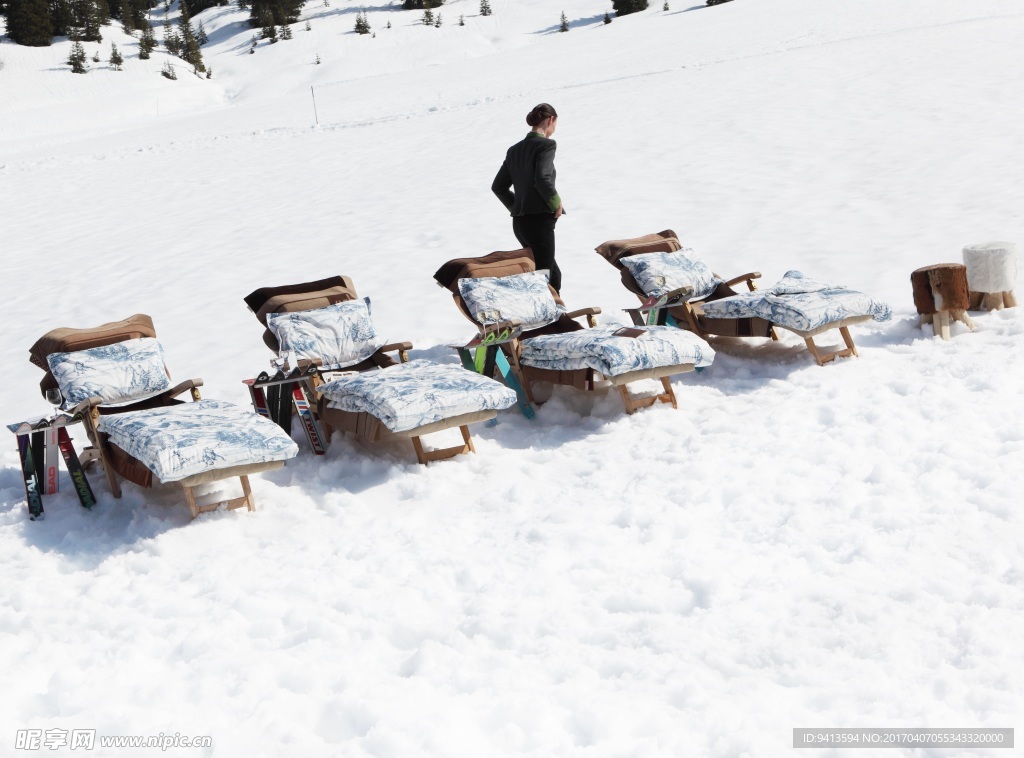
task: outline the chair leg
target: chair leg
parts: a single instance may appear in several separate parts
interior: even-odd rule
[[[201,513],[213,511],[223,505],[229,510],[245,507],[249,511],[255,511],[255,501],[253,497],[249,480],[247,475],[238,476],[244,494],[240,497],[222,500],[203,506],[199,505],[196,500],[193,487],[183,485],[186,500],[194,520]]]
[[[634,397],[629,391],[627,385],[618,385],[617,388],[624,404],[627,414],[631,415],[638,409],[653,406],[656,402],[670,403],[674,409],[678,409],[678,405],[676,397],[670,381],[669,377],[661,377],[661,382],[665,391],[661,394],[640,398]]]
[[[832,361],[838,357],[842,357],[859,356],[847,327],[840,327],[840,333],[847,347],[846,348],[823,354],[817,348],[812,337],[806,337],[805,342],[810,352],[819,366],[823,366],[827,363]]]
[[[186,486],[183,487],[186,499],[193,521],[199,515],[200,511],[195,498],[192,487]]]
[[[463,425],[459,427],[463,440],[463,444],[450,447],[431,450],[426,450],[423,445],[419,436],[411,437],[418,461],[421,465],[426,465],[430,462],[449,459],[461,454],[476,452],[471,437],[468,425]]]

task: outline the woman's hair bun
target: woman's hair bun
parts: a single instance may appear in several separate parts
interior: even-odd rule
[[[537,125],[544,120],[548,118],[557,118],[557,114],[554,108],[550,105],[546,103],[541,103],[534,107],[528,114],[526,118],[527,124],[532,127]]]

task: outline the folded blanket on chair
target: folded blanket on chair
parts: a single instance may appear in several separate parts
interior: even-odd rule
[[[99,431],[108,434],[115,445],[139,460],[162,482],[172,482],[197,474],[228,467],[282,460],[294,457],[298,451],[297,445],[274,423],[255,414],[252,410],[221,401],[204,400],[152,409],[100,416]]]
[[[507,409],[517,402],[517,394],[497,381],[451,364],[436,364],[420,359],[383,369],[340,377],[321,386],[318,391],[328,399],[328,407],[351,412],[367,412],[379,419],[393,432],[401,432],[453,417],[486,410]]]
[[[839,285],[824,284],[808,278],[798,271],[788,271],[777,284],[766,290],[750,292],[705,303],[701,307],[705,317],[727,319],[759,317],[780,326],[798,331],[809,331],[851,318],[869,316],[878,322],[891,319],[892,312],[888,305],[865,294]]]
[[[705,341],[690,332],[667,326],[637,327],[646,332],[642,337],[617,337],[612,334],[620,327],[609,325],[560,334],[537,336],[523,341],[520,362],[524,365],[544,369],[566,371],[591,368],[605,376],[615,376],[635,371],[677,365],[693,364],[696,368],[711,365],[715,352]]]

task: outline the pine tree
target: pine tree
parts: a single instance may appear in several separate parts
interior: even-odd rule
[[[319,65],[320,63],[321,65],[321,59],[318,53],[317,52],[315,59],[315,64]]]
[[[665,1],[663,5],[663,11],[668,12],[670,9],[668,0],[665,0]]]
[[[168,79],[172,80],[176,80],[177,76],[173,66],[171,65],[170,61],[165,61],[162,71],[161,70],[161,75]]]
[[[17,0],[7,7],[7,34],[14,43],[29,46],[50,46],[52,37],[52,24],[51,11],[48,0]]]
[[[425,25],[432,25],[434,22],[434,18],[432,10],[431,11],[429,8],[424,11],[422,22]]]
[[[607,11],[604,15],[603,20],[604,24],[608,24],[612,23],[612,19],[608,12]]]
[[[120,9],[120,16],[122,23],[122,30],[127,34],[131,34],[135,31],[134,15],[131,0],[121,0]]]
[[[290,40],[294,37],[290,26],[291,25],[285,24],[281,26],[280,39],[285,40]]]
[[[150,58],[152,52],[156,45],[155,38],[151,27],[148,27],[143,30],[139,45],[139,55],[140,59],[146,60]]]
[[[50,0],[49,5],[49,11],[51,22],[51,31],[53,36],[70,36],[71,30],[74,25],[74,15],[70,0]]]
[[[80,37],[85,41],[93,41],[98,42],[102,41],[101,28],[102,24],[109,19],[109,15],[105,18],[101,15],[101,10],[93,0],[73,0],[71,7],[73,15],[73,23],[80,31]]]
[[[118,71],[122,70],[122,66],[124,59],[117,49],[116,44],[112,42],[111,47],[111,54],[109,60],[110,64],[114,70]]]
[[[464,17],[464,15],[460,15],[459,24],[459,26],[465,26]]]
[[[276,43],[278,38],[276,26],[272,24],[262,29],[262,39],[269,39],[272,43]]]
[[[212,67],[208,67],[206,73],[206,79],[212,79]]]
[[[181,13],[179,21],[179,26],[181,37],[181,58],[193,66],[193,71],[197,73],[205,72],[205,66],[203,61],[199,43],[191,24],[191,18],[187,2],[181,1],[180,6]]]
[[[370,33],[371,28],[365,13],[357,13],[354,31],[361,35]]]
[[[307,20],[305,23],[305,27],[304,27],[306,31],[311,31],[311,25],[309,21]]]
[[[390,29],[392,28],[391,22],[389,21],[388,21],[385,28]]]
[[[200,19],[196,33],[196,38],[198,43],[200,47],[205,45],[210,41],[204,27],[203,21]]]
[[[77,35],[73,36],[73,42],[67,63],[70,65],[73,73],[83,74],[87,72],[85,49]]]
[[[569,32],[569,24],[568,20],[564,11],[561,14],[561,19],[559,32]]]
[[[488,16],[492,15],[492,10],[490,5],[489,0],[481,0],[480,9],[480,16]]]
[[[440,28],[442,25],[442,14],[439,12],[434,23],[435,28]]]
[[[92,61],[95,63],[99,63],[101,59],[100,56],[98,48],[97,50],[92,57]]]
[[[613,9],[616,11],[616,16],[622,16],[648,9],[648,0],[612,0]]]
[[[169,53],[176,56],[179,55],[181,48],[181,41],[176,31],[170,26],[170,22],[165,19],[164,26],[164,45]]]

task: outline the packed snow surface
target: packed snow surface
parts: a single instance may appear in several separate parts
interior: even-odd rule
[[[477,454],[420,467],[407,440],[370,447],[337,435],[324,459],[303,450],[285,469],[253,478],[258,511],[213,512],[191,522],[179,489],[126,486],[119,501],[95,473],[96,509],[80,509],[66,474],[42,521],[29,521],[12,434],[0,456],[0,755],[16,755],[17,730],[96,730],[97,735],[211,735],[212,748],[104,749],[103,756],[790,756],[793,727],[1024,727],[1024,563],[1022,547],[1024,319],[1019,308],[975,315],[945,343],[917,324],[908,274],[919,266],[960,260],[963,245],[1022,238],[1024,9],[1018,0],[740,0],[713,7],[677,0],[604,25],[597,0],[490,0],[495,14],[481,18],[476,0],[448,0],[439,29],[393,3],[307,2],[292,40],[252,47],[246,12],[231,6],[202,12],[212,79],[195,78],[177,58],[178,81],[159,76],[166,53],[140,62],[134,42],[113,25],[87,54],[119,44],[125,71],[95,63],[84,77],[67,70],[68,40],[34,50],[0,43],[0,200],[3,256],[0,406],[5,423],[47,412],[26,349],[46,330],[151,314],[175,380],[204,376],[204,397],[247,403],[243,379],[268,366],[260,327],[241,299],[254,288],[346,273],[372,301],[379,333],[415,344],[412,357],[455,362],[450,345],[474,333],[430,275],[444,260],[516,247],[508,217],[488,189],[506,148],[525,134],[524,114],[542,100],[559,109],[558,186],[569,214],[558,223],[558,253],[569,307],[600,306],[607,324],[636,302],[593,249],[599,242],[672,228],[724,277],[759,270],[768,284],[790,269],[867,292],[893,305],[893,321],[852,328],[861,355],[818,368],[799,339],[716,341],[713,367],[673,379],[680,409],[660,404],[627,417],[614,391],[590,396],[559,387],[531,422],[513,410],[474,430]],[[884,752],[917,756],[1010,755],[1010,750],[970,748]],[[377,36],[351,32],[362,9]],[[563,9],[572,30],[557,33]]]

